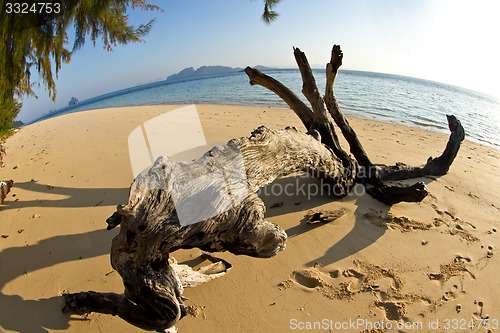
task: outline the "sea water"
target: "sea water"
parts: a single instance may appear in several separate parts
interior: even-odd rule
[[[341,108],[346,115],[397,123],[448,133],[446,114],[453,114],[460,120],[466,132],[467,138],[500,149],[500,101],[493,97],[458,87],[426,80],[394,75],[360,71],[340,70],[335,82],[335,94]],[[72,106],[63,108],[36,120],[37,121],[68,113],[100,108],[160,104],[228,104],[270,107],[288,107],[285,103],[273,93],[260,86],[250,86],[247,75],[243,72],[215,75],[175,81],[162,81],[126,89],[93,98]],[[299,70],[283,69],[263,72],[286,85],[307,103],[301,93],[302,83]],[[325,82],[325,70],[313,69],[319,90],[324,92]]]

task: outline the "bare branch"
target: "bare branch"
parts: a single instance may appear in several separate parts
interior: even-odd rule
[[[357,136],[353,128],[352,128],[342,112],[334,95],[334,81],[342,62],[343,55],[340,46],[334,44],[331,55],[331,59],[326,68],[326,82],[325,97],[324,97],[327,108],[337,125],[341,130],[343,135],[349,143],[351,153],[352,153],[360,165],[367,167],[373,166],[373,164],[368,157]]]
[[[439,176],[446,175],[458,152],[461,144],[465,137],[465,132],[459,120],[454,115],[447,115],[448,124],[451,132],[447,145],[442,155],[436,158],[429,157],[428,161],[424,166],[416,167],[408,166],[402,163],[399,163],[393,166],[378,166],[382,169],[380,175],[383,180],[401,180],[422,177],[428,175]]]
[[[309,107],[294,93],[280,82],[256,69],[250,67],[246,67],[245,72],[248,76],[250,81],[250,85],[259,85],[268,89],[273,92],[283,100],[294,111],[301,120],[305,127],[309,130],[313,128],[313,113]]]

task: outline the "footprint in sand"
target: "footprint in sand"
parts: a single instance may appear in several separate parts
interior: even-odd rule
[[[465,257],[461,255],[457,255],[452,262],[448,264],[444,264],[440,265],[440,273],[432,273],[428,274],[429,279],[438,281],[442,284],[449,280],[452,277],[457,276],[461,276],[467,273],[475,280],[475,275],[466,267],[466,263],[471,263],[472,259],[469,257]]]
[[[484,313],[484,303],[481,301],[476,301],[475,299],[474,304],[476,305],[477,309],[473,314],[476,318],[480,318],[485,319],[490,317],[488,315]]]
[[[364,274],[359,272],[354,269],[349,269],[342,272],[343,276],[348,277],[353,277],[357,279],[362,279],[366,276]]]
[[[400,290],[403,285],[402,281],[391,271],[374,265],[355,260],[356,268],[351,268],[344,270],[337,269],[325,272],[321,271],[321,266],[312,267],[295,271],[291,274],[291,278],[278,284],[277,287],[282,290],[298,285],[305,290],[310,291],[314,290],[320,292],[326,297],[339,300],[350,299],[356,294],[364,292],[372,292],[378,302],[389,302],[393,300],[388,295]],[[384,297],[384,291],[380,290],[380,286],[375,281],[386,278],[392,280],[387,288],[391,290]],[[391,305],[385,305],[381,307],[388,307],[392,309]]]
[[[402,232],[406,232],[418,230],[428,230],[434,227],[436,224],[428,223],[423,223],[409,218],[405,216],[398,217],[394,216],[390,213],[382,214],[372,211],[363,215],[364,218],[370,222],[375,225],[383,228],[388,229],[398,230]]]
[[[452,290],[446,291],[441,299],[443,301],[448,301],[457,299],[462,296],[466,294],[466,293],[461,287],[460,290],[458,285],[453,285],[451,289]]]
[[[428,274],[429,279],[439,282],[443,289],[444,294],[439,299],[432,299],[425,296],[411,293],[406,294],[402,292],[404,284],[395,271],[357,260],[353,261],[355,267],[343,269],[325,270],[319,265],[294,271],[288,280],[277,285],[282,290],[296,286],[307,292],[318,292],[332,300],[349,300],[361,293],[369,293],[373,298],[373,305],[382,311],[387,319],[396,321],[405,320],[410,320],[407,313],[408,307],[414,304],[421,308],[422,313],[433,311],[443,304],[460,298],[466,294],[461,283],[447,282],[456,276],[461,282],[463,276],[468,275],[475,280],[474,274],[470,271],[473,261],[469,256],[457,254],[451,263],[441,265],[439,273]],[[485,318],[483,302],[476,302],[477,310],[474,315],[479,318]],[[458,312],[462,311],[462,305],[457,305],[455,310]]]
[[[489,245],[491,246],[488,246],[487,258],[491,258],[493,255],[493,246]]]
[[[311,269],[306,269],[298,271],[294,271],[292,274],[292,279],[299,284],[307,288],[315,288],[324,285],[324,280],[319,276],[319,272],[313,268]]]
[[[448,211],[443,211],[439,209],[435,204],[431,204],[437,214],[441,216],[434,219],[433,225],[437,227],[444,224],[451,228],[444,233],[450,233],[448,234],[455,235],[460,237],[468,242],[475,242],[481,240],[475,236],[469,231],[464,228],[464,225],[473,229],[473,230],[477,230],[476,226],[469,222],[463,220],[459,217],[454,216],[453,214]]]
[[[380,308],[384,310],[386,314],[386,318],[389,320],[393,320],[398,321],[402,320],[406,314],[406,310],[405,305],[403,302],[388,301],[388,302],[377,301],[379,302],[375,302],[375,305]]]
[[[340,275],[340,270],[336,269],[337,270],[334,270],[330,272],[329,273],[330,277],[333,278],[338,278]]]
[[[351,299],[355,292],[351,291],[349,283],[334,284],[327,281],[331,279],[332,274],[328,275],[318,270],[318,266],[306,269],[299,270],[292,272],[292,278],[279,284],[278,287],[283,290],[295,283],[307,289],[319,291],[326,297],[333,299],[337,299],[341,300],[346,299]]]

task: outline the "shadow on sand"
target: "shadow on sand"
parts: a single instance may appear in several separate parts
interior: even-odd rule
[[[27,333],[46,332],[50,329],[68,329],[70,320],[82,320],[62,313],[61,310],[64,304],[62,297],[58,296],[36,300],[26,300],[18,295],[6,295],[8,288],[4,288],[7,283],[25,274],[66,262],[106,255],[110,253],[111,242],[117,231],[108,231],[104,229],[85,233],[71,235],[51,237],[32,245],[7,248],[0,252],[0,264],[1,270],[0,279],[0,326],[4,329]],[[85,246],[70,246],[73,244],[80,244]]]
[[[14,198],[12,197],[5,201],[0,210],[17,209],[32,207],[95,207],[101,205],[115,205],[118,203],[126,203],[128,199],[128,188],[76,188],[53,186],[46,184],[42,184],[34,181],[32,182],[15,182],[13,187],[10,192],[15,194],[15,190],[19,188],[28,191],[37,192],[44,196],[49,195],[61,196],[65,198],[57,199],[23,200],[21,197],[19,201],[14,201]],[[17,195],[16,199],[20,198]]]
[[[73,318],[61,312],[64,305],[63,297],[57,296],[46,298],[29,300],[17,295],[9,295],[9,288],[5,286],[11,281],[26,274],[62,263],[74,261],[105,255],[109,255],[113,237],[117,234],[118,230],[109,231],[104,229],[84,233],[69,235],[57,236],[42,240],[35,244],[24,246],[6,248],[0,252],[0,329],[31,333],[68,329],[71,320],[83,320],[77,317]],[[49,208],[53,207],[80,208],[113,205],[126,202],[128,198],[128,188],[75,188],[52,186],[35,182],[20,182],[14,183],[13,194],[16,188],[39,193],[41,200],[22,201],[22,194],[14,197],[20,201],[13,201],[13,196],[3,204],[0,210],[19,209],[37,207]],[[47,195],[54,195],[55,199],[46,199]]]
[[[109,254],[112,240],[119,230],[108,231],[104,229],[85,233],[48,238],[33,245],[9,248],[0,252],[0,322],[0,328],[21,332],[33,333],[46,332],[51,329],[60,330],[69,328],[71,320],[84,320],[62,313],[63,299],[58,296],[36,300],[26,300],[18,295],[6,295],[4,288],[7,283],[24,274],[66,262]],[[48,207],[93,207],[99,204],[108,204],[127,201],[128,189],[118,188],[77,189],[58,187],[51,188],[47,185],[30,182],[26,183],[16,183],[15,186],[28,190],[69,196],[68,198],[57,200],[47,200],[23,202],[7,202],[7,209],[39,206]],[[385,228],[378,227],[365,220],[362,216],[367,208],[375,204],[375,200],[365,193],[356,199],[355,223],[353,229],[324,253],[324,255],[306,264],[311,266],[318,262],[325,266],[339,261],[368,247],[379,239],[386,232]],[[275,216],[296,211],[301,211],[332,202],[332,198],[327,196],[315,197],[314,202],[306,199],[286,198],[288,205],[272,209],[268,207],[281,200],[272,194],[260,194],[268,209],[266,216]],[[304,220],[297,225],[286,230],[289,237],[310,231],[323,225],[307,225]],[[272,183],[283,186],[295,182],[294,178],[284,178]],[[67,244],[86,244],[82,247],[72,247]],[[389,212],[389,207],[385,205],[382,214]],[[430,183],[431,179],[417,179]],[[300,205],[294,204],[300,199]],[[19,260],[24,261],[20,265]]]

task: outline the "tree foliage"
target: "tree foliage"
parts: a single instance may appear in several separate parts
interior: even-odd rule
[[[0,130],[9,128],[22,107],[21,99],[25,96],[36,97],[32,86],[43,84],[54,101],[56,97],[56,86],[55,81],[62,64],[70,61],[74,51],[82,47],[88,37],[95,44],[101,38],[105,50],[110,51],[118,44],[126,44],[139,41],[151,28],[154,20],[136,27],[128,24],[127,9],[162,11],[158,6],[149,4],[147,0],[71,0],[59,1],[49,0],[44,3],[52,3],[52,11],[42,7],[37,1],[27,0],[22,3],[28,5],[25,13],[9,13],[7,8],[18,1],[8,0],[0,0],[1,7],[0,18]],[[272,9],[281,0],[266,0],[262,19],[267,23],[274,21],[279,15]],[[34,69],[38,72],[39,80],[33,83],[31,74]],[[74,31],[72,46],[69,41],[68,32],[72,27]]]
[[[24,1],[29,4],[25,13],[8,13],[9,4],[16,1],[6,1],[0,0],[2,10],[0,18],[0,129],[8,128],[19,111],[21,106],[20,100],[25,96],[36,96],[32,89],[35,84],[44,85],[48,90],[50,97],[55,100],[56,94],[55,80],[62,64],[70,61],[74,51],[83,46],[88,36],[95,45],[98,39],[102,40],[104,48],[109,51],[118,44],[126,44],[132,42],[138,42],[151,28],[153,21],[135,27],[128,23],[127,9],[161,10],[158,6],[152,5],[145,0],[74,0],[58,1],[58,11],[54,5],[51,10],[44,9],[35,1]],[[31,76],[32,70],[37,70],[41,81],[33,83]],[[67,31],[74,28],[74,43],[70,44]]]
[[[274,21],[276,20],[279,15],[276,11],[273,10],[274,6],[280,2],[280,0],[265,0],[264,13],[263,11],[262,18],[265,23],[269,24]]]

